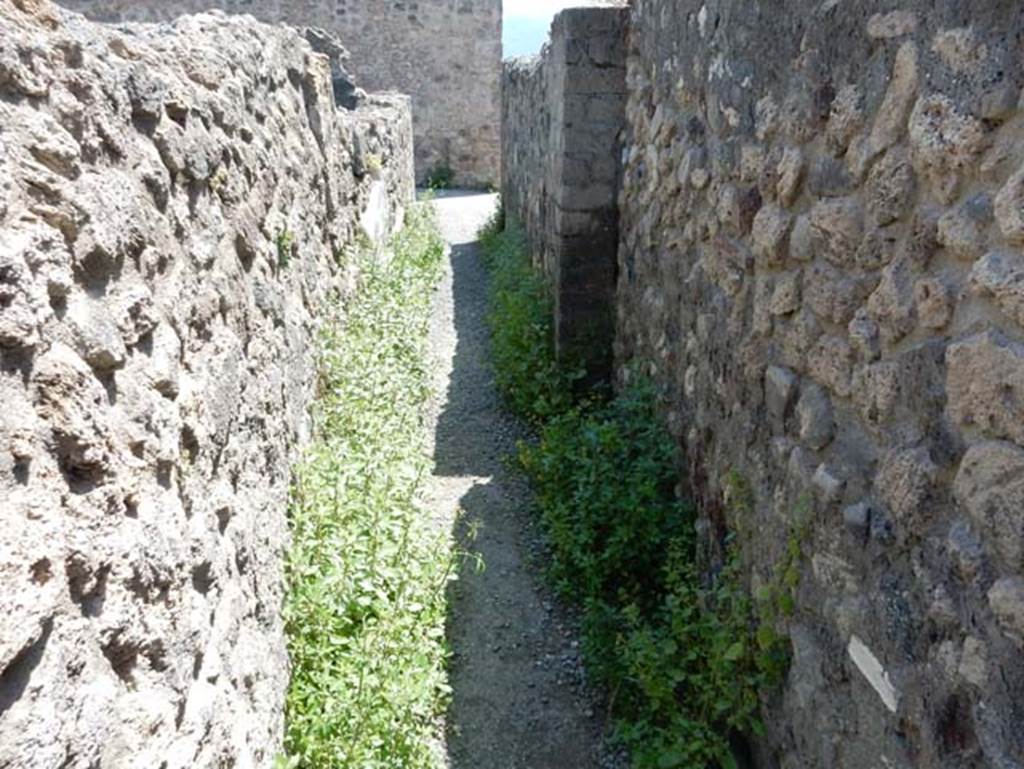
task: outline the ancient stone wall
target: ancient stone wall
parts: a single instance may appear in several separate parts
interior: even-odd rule
[[[625,7],[574,7],[555,16],[549,42],[538,58],[507,61],[503,78],[503,195],[507,211],[524,225],[535,257],[552,280],[555,297],[556,342],[560,356],[582,359],[595,379],[610,374],[613,330],[612,296],[615,286],[615,260],[617,244],[620,136],[624,123],[625,93]]]
[[[446,166],[455,171],[455,184],[478,187],[500,183],[499,137],[501,50],[501,0],[301,0],[61,0],[62,4],[102,21],[168,21],[183,13],[195,13],[215,7],[231,13],[246,13],[268,21],[281,21],[302,27],[320,27],[337,36],[352,56],[348,66],[360,86],[373,91],[396,90],[412,97],[416,144],[417,179],[422,183],[437,168]]]
[[[785,626],[792,645],[792,667],[782,693],[768,704],[761,764],[788,767],[1024,767],[1024,170],[1024,113],[1021,108],[1024,7],[1018,2],[881,2],[645,0],[632,11],[618,305],[618,361],[644,360],[667,394],[668,420],[686,451],[691,485],[702,500],[710,540],[734,530],[755,585],[770,578],[791,533],[807,525],[796,615]],[[736,515],[718,503],[730,469],[749,482],[756,502],[750,514]]]
[[[384,237],[412,195],[411,122],[405,97],[369,97],[357,112],[336,109],[328,57],[315,53],[296,31],[220,14],[183,17],[168,25],[106,28],[38,0],[0,0],[0,452],[0,767],[268,767],[279,747],[288,670],[280,611],[290,462],[311,431],[308,408],[316,386],[315,353],[319,317],[356,284],[345,251],[363,235]]]
[[[636,362],[662,387],[666,419],[684,452],[687,484],[700,505],[709,562],[721,558],[728,533],[735,538],[754,591],[774,578],[790,542],[803,547],[796,613],[780,626],[791,642],[792,664],[783,689],[764,702],[768,735],[751,748],[755,765],[790,767],[1024,767],[1024,105],[1024,5],[1008,0],[922,2],[849,1],[643,0],[630,9],[625,133],[622,152],[615,348],[620,380]],[[551,205],[569,152],[553,138],[569,96],[543,82],[536,63],[505,65],[505,203],[527,226],[536,251],[550,257],[559,242]],[[746,485],[753,496],[750,511],[724,493]]]
[[[553,177],[554,168],[551,162],[552,130],[561,130],[561,126],[551,126],[551,113],[560,100],[553,96],[549,98],[549,83],[554,66],[550,46],[545,46],[540,56],[509,59],[504,62],[502,84],[502,202],[506,215],[516,220],[525,230],[534,260],[549,276],[554,274],[554,266],[551,261],[551,249],[554,240],[552,207],[548,189],[557,182]]]

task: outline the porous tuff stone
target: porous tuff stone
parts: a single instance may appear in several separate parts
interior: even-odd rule
[[[358,223],[375,188],[390,230],[412,196],[412,131],[406,98],[368,96],[356,112],[336,108],[329,57],[315,53],[297,32],[222,14],[180,18],[170,25],[106,28],[42,2],[0,1],[0,451],[0,767],[269,767],[280,746],[288,669],[280,611],[290,463],[309,434],[316,332],[330,297],[349,295],[356,277],[338,256],[355,241]],[[359,153],[373,153],[382,161],[378,179],[355,173]]]
[[[1024,449],[1023,173],[1021,152],[1024,19],[1013,2],[946,3],[792,0],[782,12],[740,0],[643,0],[630,8],[621,158],[615,351],[620,382],[637,362],[655,379],[682,443],[697,504],[711,518],[700,530],[720,534],[721,490],[728,470],[742,474],[754,492],[753,519],[736,526],[758,536],[736,539],[757,580],[773,573],[783,555],[794,512],[810,499],[805,565],[792,630],[794,658],[783,692],[763,713],[769,735],[754,745],[754,766],[839,768],[1017,766],[1024,760],[1024,731],[1018,727],[1024,677],[1015,642],[1022,634],[1019,580],[1021,566],[1015,451]],[[569,152],[540,140],[573,113],[535,80],[513,122],[505,125],[505,157],[524,164],[506,179],[506,201],[534,201]],[[836,663],[855,634],[899,692],[898,702],[880,699]],[[537,253],[546,253],[552,234],[542,226],[530,231]],[[529,206],[526,222],[552,222]]]
[[[417,180],[422,184],[439,168],[452,169],[456,185],[482,188],[498,184],[501,176],[499,127],[502,44],[502,7],[501,0],[417,0],[413,2],[367,0],[92,0],[59,0],[60,4],[100,21],[167,22],[183,15],[218,9],[231,13],[250,14],[262,21],[302,26],[308,40],[317,51],[331,55],[334,90],[349,106],[360,97],[355,85],[374,92],[399,92],[412,99]]]
[[[990,548],[1000,556],[1007,571],[1016,572],[1024,571],[1024,448],[1008,442],[994,441],[972,446],[965,455],[956,476],[954,488],[957,500],[965,508],[977,527],[985,536]]]
[[[964,429],[973,429],[986,437],[1011,439],[1024,446],[1024,343],[1016,342],[999,331],[988,331],[949,346],[946,354],[947,370],[948,413]]]
[[[1003,630],[1020,648],[1024,650],[1024,578],[1018,577],[1010,577],[998,580],[988,592],[988,598],[989,604]]]

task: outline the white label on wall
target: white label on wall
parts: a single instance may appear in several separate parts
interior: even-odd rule
[[[897,711],[898,694],[882,664],[866,645],[857,636],[851,636],[848,647],[849,656],[880,697],[887,708],[893,713]]]

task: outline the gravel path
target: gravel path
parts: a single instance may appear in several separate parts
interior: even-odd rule
[[[572,619],[541,584],[542,544],[530,517],[530,491],[521,475],[503,461],[525,434],[523,426],[502,410],[489,367],[489,339],[485,322],[487,277],[474,240],[496,206],[496,196],[451,192],[436,200],[445,239],[450,245],[450,263],[436,300],[431,332],[431,347],[436,358],[438,402],[434,405],[434,472],[427,499],[440,524],[453,525],[462,547],[483,557],[484,569],[478,570],[466,559],[451,593],[448,635],[453,651],[451,678],[453,701],[447,719],[447,756],[450,769],[590,769],[619,763],[602,752],[605,713],[586,688]],[[461,508],[462,517],[455,523],[454,513]]]

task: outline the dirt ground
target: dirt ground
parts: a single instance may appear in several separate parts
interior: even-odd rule
[[[532,519],[530,489],[524,477],[505,459],[514,452],[517,441],[527,435],[525,427],[502,408],[489,364],[489,336],[485,320],[488,277],[477,250],[476,235],[498,204],[496,195],[450,192],[435,201],[450,250],[449,267],[436,299],[430,339],[437,364],[437,402],[434,409],[434,470],[428,502],[441,524],[452,525],[456,511],[462,510],[454,529],[461,546],[482,558],[483,568],[478,570],[473,559],[465,559],[451,592],[448,637],[453,653],[451,680],[453,698],[446,725],[448,765],[453,769],[588,769],[621,765],[621,758],[605,749],[607,721],[603,706],[586,685],[572,617],[543,585],[543,544]]]

